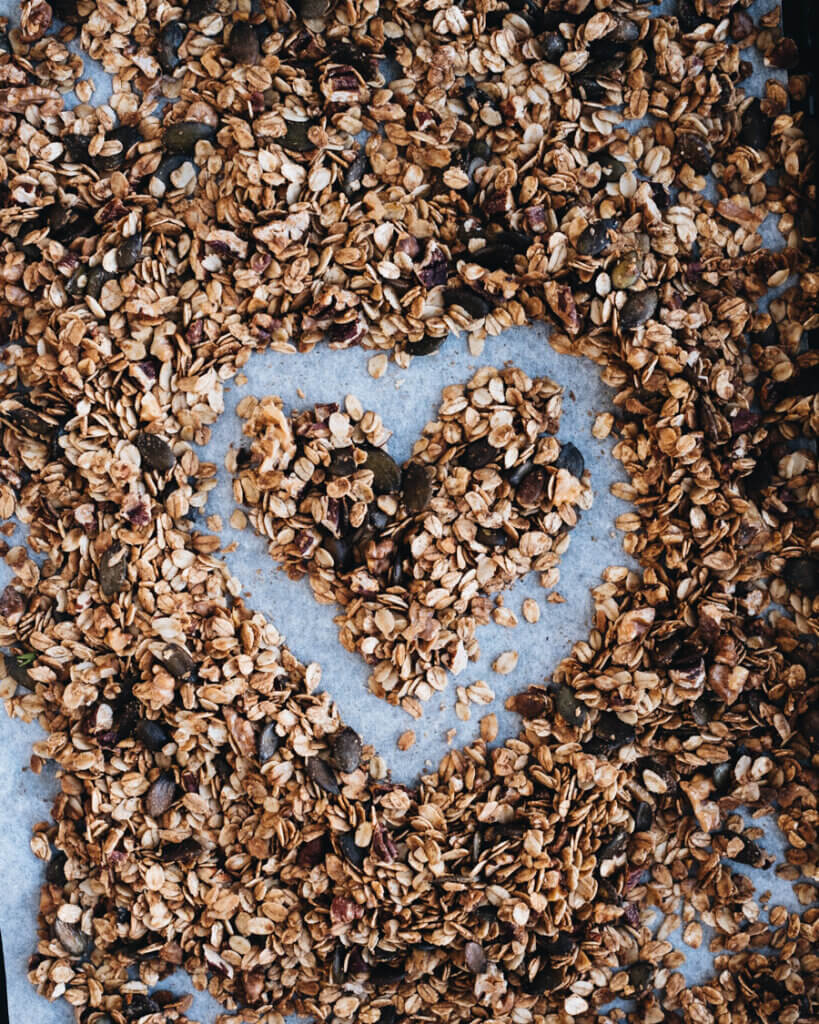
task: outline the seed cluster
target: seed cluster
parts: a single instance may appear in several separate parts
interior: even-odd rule
[[[805,76],[769,81],[759,99],[744,92],[752,51],[771,68],[796,69],[799,57],[774,8],[755,19],[746,0],[677,0],[669,14],[630,0],[384,1],[189,0],[184,6],[144,0],[22,0],[19,26],[0,36],[0,515],[29,527],[26,546],[2,547],[15,578],[0,596],[1,691],[11,713],[43,723],[33,762],[56,761],[61,791],[31,847],[47,864],[31,978],[40,993],[69,1001],[80,1024],[184,1022],[190,1004],[161,983],[178,965],[246,1022],[277,1024],[292,1010],[333,1024],[510,1020],[518,1024],[590,1024],[614,995],[636,1003],[607,1017],[645,1022],[807,1022],[818,1018],[819,520],[815,162],[804,117],[787,106],[805,95]],[[487,714],[478,740],[410,788],[390,782],[384,760],[341,722],[315,664],[301,666],[216,555],[221,541],[196,526],[218,471],[194,452],[223,410],[222,386],[257,350],[362,345],[406,365],[466,329],[473,354],[506,326],[548,319],[554,347],[598,362],[616,407],[594,430],[612,434],[630,481],[615,490],[635,506],[617,522],[641,570],[610,568],[596,591],[593,629],[544,685],[513,696],[522,732],[491,750],[498,720]],[[351,582],[366,572],[383,592],[404,588],[445,632],[434,572],[491,571],[474,592],[508,584],[524,558],[553,556],[584,487],[545,430],[558,389],[507,369],[452,392],[402,474],[384,453],[384,427],[362,411],[316,410],[289,419],[274,398],[247,407],[252,451],[236,482],[278,558],[346,599],[344,637],[380,664],[383,691],[417,701],[423,648],[400,654]],[[739,810],[773,816],[788,845],[778,873],[793,884],[802,913],[771,905],[733,865],[769,866],[760,832]],[[677,926],[694,949],[712,928],[713,979],[687,987],[670,936]],[[72,39],[114,76],[111,102],[96,107]],[[482,467],[462,460],[498,428],[497,444]],[[552,546],[528,553],[520,546],[533,520]],[[529,479],[545,481],[538,506],[514,500]],[[297,560],[285,533],[292,519],[308,544]],[[479,394],[514,416],[493,426]],[[401,551],[403,533],[419,550],[419,574]],[[478,528],[506,535],[503,550],[478,538]],[[423,671],[452,668],[458,644]],[[533,466],[518,484],[508,476],[531,459]],[[74,87],[80,104],[67,110],[62,93]],[[772,220],[782,245],[763,244]]]
[[[519,370],[483,368],[466,386],[446,386],[437,419],[426,426],[410,460],[400,468],[383,447],[390,435],[375,412],[365,412],[356,398],[348,397],[344,414],[333,404],[285,417],[277,397],[243,399],[238,408],[252,443],[228,459],[236,474],[234,496],[250,505],[250,523],[270,541],[270,552],[295,579],[307,572],[316,600],[337,603],[344,609],[338,619],[341,643],[373,666],[369,684],[374,693],[418,716],[421,702],[444,689],[448,672],[457,675],[479,654],[476,626],[487,623],[493,610],[488,597],[533,570],[550,586],[557,582],[559,559],[570,543],[568,531],[576,522],[578,508],[590,508],[591,496],[581,452],[569,441],[562,447],[555,437],[561,409],[561,389],[545,377],[533,381]]]

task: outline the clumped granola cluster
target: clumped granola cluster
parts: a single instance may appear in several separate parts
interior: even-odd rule
[[[0,36],[0,515],[28,527],[28,543],[3,550],[15,578],[0,597],[3,691],[11,713],[40,720],[47,732],[33,759],[58,763],[61,793],[31,845],[48,865],[31,979],[43,995],[67,999],[81,1024],[182,1021],[190,1005],[161,981],[179,965],[245,1021],[278,1024],[290,1010],[339,1024],[511,1020],[518,1024],[591,1023],[615,994],[637,1002],[606,1016],[645,1022],[808,1022],[819,1016],[819,911],[816,907],[819,764],[819,533],[815,164],[804,117],[787,106],[805,95],[805,76],[771,79],[758,99],[742,89],[754,60],[792,70],[800,59],[774,8],[752,18],[747,0],[677,0],[662,14],[631,0],[361,1],[191,0],[183,6],[144,0],[22,0],[19,26]],[[314,665],[300,666],[216,555],[220,540],[196,527],[217,470],[194,452],[223,410],[222,386],[257,350],[362,345],[407,364],[465,329],[473,354],[504,327],[546,318],[557,350],[594,359],[615,394],[615,451],[630,479],[615,489],[635,506],[617,522],[641,570],[610,569],[596,591],[593,629],[544,685],[515,695],[522,732],[491,751],[480,739],[410,787],[390,783],[384,761],[341,722]],[[351,584],[365,572],[386,595],[397,568],[411,597],[449,590],[434,574],[493,570],[474,592],[509,583],[525,558],[557,554],[574,506],[585,502],[576,471],[562,503],[556,442],[528,435],[558,391],[507,369],[462,392],[445,390],[443,410],[400,477],[384,455],[384,427],[362,411],[316,410],[289,418],[272,398],[245,409],[254,445],[236,483],[275,552],[330,599],[345,591],[344,640],[379,661],[383,691],[416,700],[420,650],[400,654],[389,639],[404,609],[369,608]],[[780,875],[793,883],[802,914],[769,903],[733,865],[767,866],[759,834],[737,812],[773,815],[788,844]],[[669,936],[678,925],[692,948],[713,928],[714,978],[688,988]],[[113,97],[96,108],[72,39],[113,74]],[[545,490],[537,507],[510,500],[509,472],[531,459]],[[532,448],[513,450],[504,421],[490,427],[475,397],[484,387]],[[464,452],[498,428],[499,451],[483,467],[463,465]],[[377,533],[349,542],[340,509],[369,521]],[[532,520],[552,547],[525,553],[520,545]],[[477,529],[505,532],[504,549],[479,541]],[[764,244],[763,222],[774,220],[783,244]],[[350,474],[326,472],[351,447]],[[424,510],[407,506],[411,492],[431,490]],[[397,484],[375,495],[376,469]],[[307,546],[294,562],[288,528]],[[434,597],[433,629],[449,629]]]
[[[555,437],[561,409],[561,389],[547,378],[532,380],[518,370],[484,368],[465,386],[446,386],[438,418],[426,426],[410,460],[400,468],[384,448],[389,435],[378,416],[349,396],[343,414],[336,405],[323,405],[285,420],[279,398],[243,399],[238,408],[252,443],[231,457],[236,497],[251,507],[250,521],[270,542],[270,552],[295,579],[307,572],[316,600],[341,604],[340,637],[344,647],[358,652],[372,668],[371,690],[418,717],[421,702],[444,689],[448,671],[457,676],[478,653],[476,626],[487,623],[493,610],[489,596],[534,570],[548,586],[557,583],[559,557],[566,550],[579,507],[590,508],[591,494],[581,453],[570,441],[562,446]]]

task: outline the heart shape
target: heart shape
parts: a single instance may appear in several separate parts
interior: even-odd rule
[[[233,459],[237,488],[250,510],[250,523],[270,540],[269,551],[294,579],[306,573],[317,601],[337,603],[343,610],[337,619],[342,646],[358,652],[371,668],[370,689],[419,718],[421,703],[446,687],[447,672],[457,676],[478,653],[477,626],[490,620],[490,597],[535,570],[545,585],[553,585],[579,508],[590,508],[591,492],[581,453],[573,444],[556,441],[563,391],[547,377],[531,379],[519,369],[484,367],[464,386],[446,386],[436,420],[426,425],[409,461],[400,469],[385,449],[390,434],[377,414],[365,411],[356,400],[348,399],[345,413],[334,403],[286,416],[279,397],[244,398],[237,408],[251,443]]]

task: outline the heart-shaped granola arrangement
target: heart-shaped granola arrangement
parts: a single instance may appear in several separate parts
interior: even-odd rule
[[[478,655],[477,626],[490,620],[491,596],[532,571],[553,586],[579,510],[591,507],[591,491],[580,450],[557,440],[563,391],[549,378],[531,379],[519,369],[484,367],[464,386],[446,386],[436,420],[428,423],[403,468],[387,452],[388,431],[377,414],[366,411],[350,396],[342,412],[337,404],[325,404],[286,416],[280,398],[243,399],[238,408],[251,443],[230,461],[236,475],[235,492],[250,508],[250,522],[270,540],[269,551],[294,579],[306,573],[317,601],[340,604],[339,634],[345,648],[358,652],[371,667],[370,686],[373,692],[418,717],[421,704],[445,687],[448,672],[457,675]]]

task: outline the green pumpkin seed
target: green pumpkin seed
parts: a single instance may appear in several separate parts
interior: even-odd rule
[[[259,40],[254,27],[245,21],[239,21],[234,24],[229,35],[227,47],[227,52],[233,63],[250,65],[258,63],[261,53]]]
[[[619,259],[612,269],[610,275],[613,287],[619,290],[629,289],[640,279],[643,263],[641,255],[636,252],[632,252]]]
[[[351,727],[345,727],[334,736],[332,742],[332,749],[333,759],[339,771],[345,774],[355,771],[360,765],[362,750],[362,742],[358,734]]]

